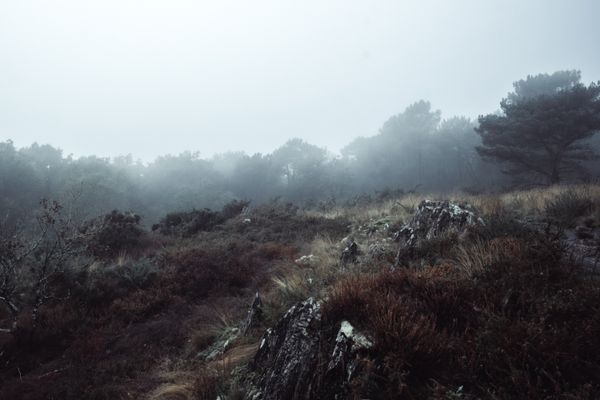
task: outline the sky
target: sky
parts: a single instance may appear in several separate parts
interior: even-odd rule
[[[109,156],[128,154],[148,162],[158,156],[198,150],[203,158],[228,151],[270,152],[294,136],[336,152],[356,137],[375,135],[385,121],[419,99],[426,99],[447,118],[457,115],[473,117],[498,110],[500,100],[511,90],[513,82],[532,74],[567,69],[580,69],[585,83],[600,80],[600,1],[594,0],[343,0],[212,0],[0,0],[0,141],[11,139],[19,148],[38,141],[62,148],[65,154]]]

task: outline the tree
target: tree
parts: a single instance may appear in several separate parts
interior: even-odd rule
[[[408,106],[403,112],[389,118],[384,124],[377,135],[370,137],[360,137],[354,140],[341,151],[344,156],[351,161],[358,181],[362,183],[362,189],[371,190],[386,187],[395,187],[404,186],[413,187],[424,184],[428,179],[428,147],[440,121],[441,115],[440,110],[432,110],[431,105],[428,101],[421,100]]]
[[[594,151],[584,140],[590,138],[600,130],[600,82],[586,86],[580,82],[580,73],[576,71],[560,71],[551,75],[545,74],[530,76],[513,84],[515,91],[501,101],[502,113],[479,116],[479,126],[476,130],[482,138],[482,145],[476,149],[483,158],[505,163],[509,166],[504,172],[514,176],[520,175],[542,177],[550,184],[557,184],[568,176],[581,176],[584,171],[583,162],[597,157]]]
[[[41,209],[36,217],[37,223],[36,231],[32,233],[23,231],[17,232],[8,232],[0,224],[0,305],[4,305],[9,314],[12,321],[10,327],[0,326],[0,333],[14,333],[17,329],[17,323],[20,313],[25,309],[29,310],[34,329],[40,307],[50,299],[57,299],[52,290],[52,281],[65,270],[68,262],[73,256],[77,254],[86,236],[82,232],[73,222],[60,204],[55,201],[41,200]],[[95,232],[90,229],[87,234],[91,235]]]
[[[275,150],[271,155],[272,165],[285,184],[288,199],[301,200],[306,200],[324,197],[323,192],[326,188],[327,179],[326,181],[325,171],[327,160],[327,151],[315,145],[312,145],[298,138],[295,138],[288,141],[282,146]]]
[[[474,148],[482,142],[474,130],[474,121],[464,117],[455,117],[442,121],[436,133],[433,147],[429,151],[436,161],[438,173],[435,185],[441,189],[448,189],[469,184],[474,184],[476,180],[476,176],[475,169],[481,167],[476,163],[480,160]]]

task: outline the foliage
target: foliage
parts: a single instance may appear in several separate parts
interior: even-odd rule
[[[476,149],[483,157],[505,163],[510,166],[505,172],[512,175],[527,175],[542,176],[549,184],[556,184],[569,176],[581,177],[585,168],[582,162],[598,157],[591,146],[583,141],[593,136],[600,128],[600,85],[592,83],[588,87],[579,82],[580,74],[575,71],[563,71],[550,75],[529,76],[527,79],[514,83],[515,91],[501,102],[502,115],[492,114],[480,117],[477,132],[481,135],[483,144]]]
[[[157,224],[153,225],[152,229],[159,232],[164,235],[172,235],[186,237],[192,236],[201,231],[209,231],[228,220],[237,216],[249,205],[249,201],[243,201],[233,200],[224,206],[220,212],[207,209],[201,210],[195,210],[188,212],[182,212],[170,213]]]
[[[89,230],[93,231],[86,244],[88,252],[95,257],[101,259],[108,259],[113,258],[124,252],[130,252],[135,250],[140,247],[143,237],[145,233],[140,225],[141,217],[133,213],[124,213],[114,209],[112,212],[89,222],[84,228],[84,232]]]

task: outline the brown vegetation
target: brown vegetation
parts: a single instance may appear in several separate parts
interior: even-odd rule
[[[593,230],[600,225],[600,190],[595,186],[525,191],[494,196],[455,194],[449,197],[475,206],[486,222],[460,237],[451,234],[420,243],[407,267],[392,267],[397,247],[393,240],[394,232],[408,219],[423,196],[410,194],[344,209],[304,212],[293,206],[275,202],[243,212],[238,208],[210,228],[179,236],[142,232],[140,241],[108,246],[93,259],[84,252],[70,255],[69,268],[57,270],[48,282],[48,297],[40,308],[34,325],[28,307],[19,311],[17,332],[0,336],[0,399],[98,399],[115,398],[188,399],[241,398],[244,392],[245,366],[253,356],[261,335],[295,302],[311,296],[324,299],[324,338],[333,336],[344,319],[372,338],[375,346],[360,355],[360,372],[350,386],[357,398],[596,398],[600,393],[600,350],[597,339],[600,334],[600,287],[596,276],[580,266],[565,247],[563,231],[581,223]],[[258,289],[263,301],[263,317],[247,336],[239,334],[249,303]],[[350,239],[357,242],[361,251],[355,263],[341,264],[339,255]],[[3,309],[0,319],[11,318]]]
[[[373,336],[375,345],[369,357],[378,365],[376,372],[379,376],[377,391],[383,399],[400,395],[409,398],[431,398],[444,387],[444,397],[460,386],[462,394],[480,398],[591,398],[600,394],[600,363],[597,338],[600,333],[600,307],[596,300],[600,294],[597,278],[582,271],[580,267],[562,262],[562,250],[559,244],[539,235],[533,235],[526,239],[501,237],[475,244],[469,249],[462,248],[463,256],[455,266],[443,264],[423,270],[407,269],[351,276],[335,285],[324,307],[325,320],[333,327],[342,320],[348,320]],[[466,259],[469,264],[461,266],[460,262]]]

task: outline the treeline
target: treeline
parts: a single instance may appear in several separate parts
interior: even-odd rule
[[[325,149],[294,138],[269,154],[226,153],[206,160],[191,152],[160,157],[147,165],[133,160],[131,155],[113,158],[83,157],[76,159],[49,145],[32,145],[18,150],[11,141],[0,143],[0,223],[11,223],[27,217],[43,198],[57,199],[70,207],[74,217],[89,218],[114,209],[132,210],[143,216],[146,223],[155,222],[167,212],[205,208],[218,208],[237,198],[259,203],[277,198],[303,205],[320,205],[352,201],[364,194],[383,196],[401,191],[444,192],[455,190],[476,191],[501,190],[515,184],[548,184],[546,177],[552,175],[551,183],[589,180],[600,175],[600,168],[593,152],[600,147],[598,135],[594,135],[600,125],[598,86],[593,84],[587,87],[581,84],[579,71],[560,71],[552,75],[540,74],[515,83],[515,92],[501,103],[503,112],[480,117],[478,122],[462,117],[442,119],[440,111],[433,109],[428,101],[418,101],[387,120],[375,136],[357,138],[343,148],[340,155],[333,155]],[[582,121],[575,134],[554,118],[568,122],[570,127]],[[567,174],[560,172],[567,166],[571,172]]]
[[[233,199],[246,199],[258,203],[277,198],[303,205],[349,201],[359,194],[390,190],[446,190],[467,188],[482,190],[490,186],[490,172],[497,178],[501,178],[495,166],[483,163],[474,149],[480,139],[473,129],[475,123],[465,118],[452,118],[441,122],[440,112],[432,110],[429,102],[421,101],[410,106],[402,113],[390,118],[376,136],[356,139],[344,148],[341,155],[335,157],[324,149],[297,139],[290,140],[270,154],[226,153],[207,159],[200,158],[197,153],[186,152],[176,156],[163,156],[146,165],[127,156],[113,158],[83,157],[76,159],[49,145],[34,145],[18,149],[9,141],[0,144],[0,207],[4,219],[20,218],[36,208],[41,198],[57,199],[73,208],[74,212],[83,217],[91,217],[114,209],[133,210],[142,215],[147,222],[155,221],[167,212],[197,208],[219,208]]]

